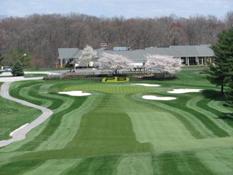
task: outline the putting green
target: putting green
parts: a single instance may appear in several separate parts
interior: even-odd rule
[[[60,80],[21,82],[14,83],[11,89],[11,95],[54,110],[53,116],[43,124],[30,132],[25,140],[12,144],[5,148],[0,149],[0,175],[28,175],[32,174],[67,175],[83,175],[90,174],[109,175],[114,174],[118,175],[143,174],[147,175],[188,174],[233,174],[233,120],[226,117],[233,112],[232,108],[226,106],[218,94],[215,87],[208,83],[204,75],[197,71],[185,70],[178,74],[178,80],[160,81],[151,80],[126,83],[107,84],[96,81],[82,80]],[[205,89],[201,93],[171,94],[178,99],[171,101],[154,101],[141,99],[143,95],[149,95],[168,96],[168,91],[177,88],[194,88]],[[89,92],[93,95],[86,97],[75,97],[64,95],[59,95],[58,92],[71,90]],[[160,87],[152,87],[134,86],[130,83],[160,84]],[[0,111],[10,106],[6,105],[4,107],[0,106]],[[29,122],[30,118],[24,118],[23,122]],[[11,106],[13,110],[17,106]],[[25,115],[31,115],[25,111]]]

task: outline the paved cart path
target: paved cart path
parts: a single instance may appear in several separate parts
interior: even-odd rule
[[[9,95],[9,89],[12,82],[18,81],[33,80],[38,80],[43,78],[41,77],[32,78],[28,78],[20,77],[14,78],[10,77],[12,78],[7,78],[1,79],[0,77],[0,82],[4,82],[2,85],[0,90],[0,94],[3,98],[16,102],[25,106],[31,107],[37,109],[41,111],[42,113],[39,117],[30,123],[24,125],[15,130],[10,134],[11,138],[7,140],[1,140],[0,143],[0,148],[8,145],[15,142],[25,139],[28,132],[29,132],[34,128],[38,126],[44,122],[50,117],[51,117],[53,113],[52,110],[48,109],[48,108],[33,104],[26,101],[15,98]]]

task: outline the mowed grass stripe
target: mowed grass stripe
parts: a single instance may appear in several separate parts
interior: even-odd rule
[[[75,99],[75,98],[67,96],[63,96],[53,92],[50,92],[50,88],[51,90],[57,84],[43,84],[41,85],[39,90],[38,93],[40,97],[41,98],[45,98],[50,99],[50,100],[52,103],[52,105],[48,107],[51,109],[53,109],[54,113],[57,113],[62,111],[66,109],[71,106]]]
[[[86,99],[86,97],[82,97],[74,101],[70,107],[60,112],[54,114],[49,120],[49,122],[46,128],[31,142],[23,146],[19,149],[23,151],[28,151],[36,149],[42,142],[47,140],[56,130],[60,124],[64,115],[81,106],[81,105]]]
[[[38,90],[37,95],[40,99],[43,98],[49,99],[52,103],[52,105],[48,107],[54,110],[55,113],[59,112],[67,108],[68,104],[72,103],[74,100],[74,98],[67,96],[62,96],[56,93],[57,92],[52,92],[51,88],[52,89],[57,86],[56,83],[48,83],[50,84],[43,83]]]
[[[135,130],[137,140],[141,143],[145,143],[150,142],[153,146],[153,152],[158,153],[163,152],[167,150],[175,150],[180,144],[185,142],[186,144],[190,143],[194,138],[189,132],[182,124],[179,120],[178,120],[172,115],[165,112],[149,112],[147,113],[135,111],[135,113],[129,113],[131,120],[133,124],[134,132]]]
[[[12,87],[11,86],[11,91],[10,91],[13,96],[17,98],[23,99],[32,103],[39,105],[45,106],[53,110],[60,107],[64,100],[57,98],[49,96],[46,94],[39,94],[41,93],[40,88],[43,87],[43,86],[45,82],[38,81],[34,81],[30,82],[20,82],[14,83]]]
[[[153,156],[152,161],[154,169],[154,174],[163,175],[169,175],[167,174],[178,175],[197,174],[204,174],[213,175],[214,173],[207,167],[192,153],[165,153],[158,156]]]
[[[233,128],[233,119],[229,116],[232,116],[233,110],[232,110],[228,107],[223,106],[223,102],[217,101],[218,102],[214,101],[210,101],[206,104],[208,105],[205,107],[208,111],[212,111],[211,112],[216,114],[219,118],[219,120],[223,120],[226,123]],[[200,105],[202,105],[201,102]]]
[[[41,165],[44,161],[38,160],[21,160],[17,161],[14,161],[7,163],[4,165],[0,167],[0,175],[12,175],[14,174],[21,175],[28,171],[29,171]]]
[[[176,100],[165,103],[175,107],[174,109],[175,111],[180,110],[184,111],[188,113],[192,116],[196,118],[202,125],[203,126],[209,131],[205,132],[207,133],[207,137],[225,137],[230,135],[227,132],[221,128],[214,122],[209,118],[197,110],[196,109],[197,106],[196,105],[195,99],[196,95],[194,94],[187,94],[186,96],[184,93],[182,97],[179,97],[179,100],[175,101]],[[195,123],[197,123],[196,121]]]
[[[152,156],[148,155],[142,156],[144,155],[140,155],[136,156],[130,155],[132,156],[122,157],[117,167],[116,175],[153,175],[152,158]]]
[[[130,119],[127,114],[123,113],[104,113],[92,111],[93,112],[87,114],[83,116],[81,123],[80,128],[76,135],[71,142],[67,145],[66,149],[74,149],[75,147],[77,153],[84,156],[87,155],[106,155],[113,154],[128,153],[147,152],[151,151],[151,146],[147,143],[141,143],[137,142],[136,137],[133,131],[132,125]]]
[[[153,105],[143,105],[137,101],[133,101],[129,97],[120,101],[125,104],[129,104],[122,109],[122,110],[126,111],[129,116],[130,116],[134,131],[136,135],[137,140],[143,143],[148,142],[152,144],[155,152],[159,152],[165,149],[172,149],[173,146],[183,142],[187,142],[194,139],[194,138],[187,128],[183,124],[180,120],[179,120],[169,111],[160,107]]]
[[[37,85],[33,85],[29,87],[28,88],[27,92],[28,92],[27,96],[32,97],[38,101],[38,105],[44,106],[51,109],[54,109],[50,107],[53,107],[53,101],[56,102],[55,100],[48,97],[45,97],[39,94],[40,89],[42,85],[43,84],[35,84]]]
[[[101,95],[102,97],[95,107],[89,112],[85,114],[82,118],[79,130],[78,131],[72,141],[68,145],[67,143],[66,149],[76,149],[79,155],[102,155],[123,153],[132,152],[146,152],[151,150],[150,144],[140,144],[136,139],[129,116],[121,110],[121,98],[117,95],[110,96],[106,95]],[[111,102],[115,100],[115,105]],[[109,107],[113,104],[113,108]],[[107,106],[103,105],[106,104]]]
[[[207,167],[212,170],[215,174],[220,174],[225,175],[225,174],[229,175],[233,174],[233,149],[228,149],[224,148],[226,149],[218,149],[210,150],[206,151],[206,150],[195,153],[196,157]]]
[[[35,85],[31,86],[29,91],[28,95],[37,99],[39,100],[42,105],[47,107],[53,110],[54,110],[60,107],[64,102],[65,101],[59,98],[56,98],[55,95],[53,96],[48,95],[48,89],[47,90],[43,88],[43,86],[43,84],[38,84],[40,85]],[[43,91],[40,90],[42,87],[43,89]],[[44,90],[45,90],[47,91],[44,92]],[[46,87],[48,88],[50,87]]]
[[[77,166],[70,170],[66,173],[63,174],[65,175],[88,175],[92,174],[99,175],[114,175],[118,164],[119,158],[118,156],[111,156],[107,157],[100,157],[88,158],[81,161]]]
[[[189,100],[186,104],[187,107],[193,110],[193,113],[196,113],[196,117],[198,117],[216,136],[221,137],[225,137],[230,136],[230,133],[232,133],[232,128],[231,128],[224,123],[223,121],[219,120],[217,120],[218,116],[217,116],[213,113],[204,109],[203,107],[200,107],[196,104],[199,102],[202,100],[203,100],[203,96],[197,96]]]
[[[220,108],[212,108],[208,105],[210,101],[211,100],[203,97],[202,98],[201,100],[197,102],[198,109],[204,109],[201,111],[209,113],[208,114],[208,118],[209,116],[215,122],[218,124],[227,131],[231,135],[233,135],[233,119],[229,118],[227,118],[227,115],[230,114],[232,115],[233,111],[229,113],[224,113],[220,111],[225,110],[227,110],[226,107],[222,106],[222,110],[216,110]],[[229,108],[228,111],[230,111]]]
[[[73,169],[73,167],[77,166],[81,161],[81,159],[51,159],[53,160],[48,160],[44,162],[44,163],[30,171],[28,171],[23,175],[43,175],[41,174],[50,175],[62,175],[66,174],[67,171],[69,171],[69,169]]]
[[[233,109],[229,106],[224,106],[227,104],[223,101],[217,101],[209,99],[208,98],[208,102],[207,105],[211,108],[223,113],[233,113]]]
[[[62,117],[62,120],[60,124],[54,133],[50,136],[48,140],[44,141],[36,150],[44,150],[61,149],[65,147],[68,143],[72,141],[73,138],[76,134],[78,132],[83,115],[87,113],[96,106],[99,102],[98,97],[94,96],[90,96],[83,102],[81,106],[69,112]],[[71,101],[67,101],[65,104],[69,103]],[[81,97],[76,97],[79,98]]]
[[[35,104],[40,105],[42,104],[39,100],[29,96],[28,94],[29,92],[27,91],[31,88],[29,87],[33,85],[39,84],[42,82],[40,81],[31,81],[27,82],[25,81],[23,82],[16,82],[11,85],[10,89],[10,93],[13,97],[18,98],[23,100],[28,101]]]
[[[160,108],[165,111],[170,113],[183,123],[183,124],[193,137],[199,139],[211,137],[213,136],[212,132],[209,131],[202,122],[201,122],[191,113],[188,110],[186,111],[183,105],[176,101],[177,102],[158,102],[160,101],[154,102],[150,101],[141,99],[141,96],[138,96],[138,98],[134,100],[137,100],[141,102],[141,103],[145,103],[152,106],[153,107]],[[182,107],[177,107],[180,106]]]
[[[56,126],[58,126],[60,121],[58,116],[69,112],[73,110],[70,109],[77,105],[78,104],[73,104],[74,98],[69,97],[71,98],[62,97],[68,101],[67,103],[63,103],[63,100],[61,100],[61,96],[59,96],[59,98],[50,97],[49,99],[46,95],[46,94],[41,95],[39,94],[40,90],[40,88],[43,88],[45,90],[47,89],[42,87],[44,86],[40,84],[39,85],[38,84],[30,86],[30,89],[33,89],[33,91],[31,90],[29,90],[31,96],[33,96],[38,99],[46,99],[46,98],[50,100],[52,105],[50,106],[53,106],[57,108],[59,107],[59,110],[63,110],[59,113],[54,112],[56,113],[51,117],[56,117],[56,121],[55,119],[51,119],[53,120],[49,122],[49,126],[46,128],[50,128],[49,130],[51,132],[48,132],[48,130],[45,129],[47,132],[47,134],[45,137],[41,138],[41,136],[37,136],[36,138],[40,138],[41,139],[36,142],[39,143],[43,138],[44,140],[48,138],[53,131],[52,128],[54,128],[56,124]],[[25,151],[26,150],[29,148],[26,146],[25,145],[20,148],[22,148],[23,147]],[[61,104],[63,104],[64,107],[60,107]],[[41,102],[38,103],[43,103],[45,106],[45,102],[44,104],[43,101]],[[51,122],[53,126],[53,127],[50,126]],[[34,146],[30,148],[33,149],[35,145],[35,144],[34,145]],[[32,84],[28,84],[26,85],[30,85]],[[44,135],[43,133],[40,134]],[[30,142],[29,144],[26,145],[30,145]],[[35,143],[35,141],[33,141],[34,143]],[[65,109],[65,112],[64,110]]]

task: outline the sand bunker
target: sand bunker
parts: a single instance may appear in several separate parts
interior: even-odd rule
[[[30,124],[28,123],[27,123],[23,125],[10,133],[11,138],[15,133],[16,133],[27,126],[28,125]]]
[[[191,93],[196,93],[202,91],[202,89],[173,89],[172,91],[168,91],[168,93],[174,94],[178,94]]]
[[[92,93],[88,93],[81,91],[68,91],[64,92],[59,92],[59,94],[62,94],[72,96],[90,96],[91,94]]]
[[[174,100],[177,98],[175,97],[162,97],[151,95],[145,95],[141,98],[148,100],[152,100],[163,101],[167,101]]]
[[[139,86],[152,87],[157,87],[161,86],[157,84],[153,84],[139,83],[136,83],[131,85],[134,85]]]

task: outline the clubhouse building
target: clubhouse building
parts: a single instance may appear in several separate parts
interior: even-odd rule
[[[172,56],[175,58],[179,58],[181,59],[183,64],[188,66],[193,65],[206,65],[213,62],[215,56],[213,51],[210,47],[210,45],[179,45],[181,46],[160,47],[161,48],[156,47],[144,48],[146,49],[130,50],[129,48],[125,47],[115,47],[111,50],[99,49],[95,50],[97,51],[97,56],[104,52],[114,54],[118,54],[126,57],[132,61],[136,65],[143,65],[143,64],[146,60],[146,56],[149,55],[161,55]],[[82,52],[83,51],[77,48],[59,48],[58,51],[59,56],[58,57],[60,67],[63,67],[66,63],[70,61],[79,59],[80,56]]]

